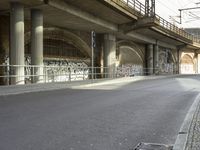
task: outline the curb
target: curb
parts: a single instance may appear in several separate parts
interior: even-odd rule
[[[33,84],[25,85],[16,85],[4,86],[0,87],[0,96],[5,96],[16,95],[29,93],[42,92],[57,90],[68,89],[72,89],[76,87],[82,86],[93,85],[108,82],[112,81],[114,79],[111,79],[107,78],[109,79],[105,79],[87,80],[80,81],[64,82],[46,83]],[[21,89],[18,90],[12,90],[16,88],[16,87]],[[115,78],[114,80],[116,80]],[[23,88],[20,88],[21,87]]]
[[[189,131],[195,114],[197,111],[200,101],[200,92],[196,97],[186,116],[179,131],[179,133],[176,139],[175,143],[173,147],[173,150],[184,150],[186,149],[186,145],[188,140]]]
[[[79,87],[84,88],[95,86],[103,85],[107,85],[115,83],[127,82],[120,80],[124,78],[128,79],[126,78],[132,79],[128,81],[128,82],[132,81],[133,82],[140,81],[151,80],[167,78],[171,78],[176,77],[181,75],[168,75],[166,76],[143,76],[129,77],[117,78],[111,79],[113,78],[102,79],[88,80],[80,81],[66,82],[48,83],[35,84],[25,85],[13,85],[0,87],[0,96],[5,96],[22,94],[36,92],[42,92],[56,90],[70,88],[72,89],[81,88]],[[13,90],[17,87],[21,89],[18,90]],[[22,90],[20,87],[20,86],[24,88]]]
[[[107,80],[99,82],[97,81],[96,83],[95,81],[90,83],[76,86],[77,85],[70,87],[73,88],[88,87],[97,86],[104,85],[108,85],[114,83],[121,83],[123,82],[124,83],[132,81],[131,82],[141,81],[150,80],[163,79],[168,78],[172,78],[180,76],[181,75],[169,75],[167,76],[140,76],[130,77],[116,78],[113,80]],[[121,79],[131,79],[127,81],[121,81]]]

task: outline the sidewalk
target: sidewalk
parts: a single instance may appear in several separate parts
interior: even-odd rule
[[[200,92],[196,97],[186,116],[180,129],[174,145],[173,148],[173,150],[200,150]]]
[[[198,102],[198,105],[193,117],[191,125],[189,131],[188,135],[187,142],[185,150],[200,150],[200,105]]]
[[[84,86],[88,87],[89,86],[94,86],[110,84],[114,83],[127,82],[132,82],[142,80],[158,79],[176,76],[178,75],[168,75],[166,76],[143,76],[127,77],[111,79],[105,79],[87,80],[81,81],[63,82],[44,83],[36,84],[19,85],[1,86],[0,87],[0,96],[12,95],[26,93],[35,92],[48,91],[61,89],[72,88],[76,88],[80,86],[84,87]]]

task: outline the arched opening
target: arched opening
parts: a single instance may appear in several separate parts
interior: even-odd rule
[[[75,59],[73,60],[80,59],[86,59],[90,58],[91,54],[91,50],[90,48],[85,41],[84,41],[79,37],[75,34],[68,31],[57,28],[44,28],[44,57],[64,58],[69,59]],[[27,32],[25,35],[25,52],[26,54],[30,54],[31,53],[30,46],[30,32]]]
[[[128,41],[120,41],[119,43],[118,41],[118,46],[117,55],[119,68],[121,69],[121,73],[123,73],[126,77],[126,73],[128,75],[143,75],[144,63],[144,53],[143,51],[139,46],[132,42]]]
[[[119,63],[120,65],[127,64],[133,64],[143,66],[143,60],[142,58],[136,50],[131,47],[127,46],[122,46],[118,49],[120,49],[119,58]]]
[[[194,55],[193,53],[183,53],[181,57],[180,66],[180,73],[183,74],[191,74],[195,73],[195,68],[193,59]]]
[[[82,80],[88,78],[88,69],[82,69],[88,67],[90,63],[90,56],[91,56],[90,52],[91,52],[90,48],[85,41],[84,41],[79,37],[75,34],[68,31],[57,28],[46,28],[44,29],[43,48],[44,48],[43,52],[44,58],[43,62],[46,70],[45,71],[45,78],[46,82],[62,81],[71,80]],[[28,32],[25,36],[26,41],[25,42],[25,55],[26,53],[25,64],[30,66],[31,62],[31,51],[30,32]],[[31,68],[26,68],[26,75],[32,74],[31,73]],[[28,77],[26,82],[30,82],[30,77]]]

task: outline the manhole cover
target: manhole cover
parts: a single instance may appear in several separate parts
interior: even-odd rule
[[[151,143],[140,143],[132,150],[172,150],[173,147],[168,145],[163,144]]]

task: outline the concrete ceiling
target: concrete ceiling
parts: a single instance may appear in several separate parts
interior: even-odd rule
[[[95,30],[97,32],[108,32],[110,31],[106,28],[86,20],[81,18],[82,17],[75,16],[73,15],[49,6],[47,5],[40,8],[43,10],[44,16],[44,22],[48,24],[50,24],[57,27],[67,28],[70,29],[88,31]]]
[[[44,14],[44,23],[50,25],[58,27],[71,29],[83,31],[89,31],[93,30],[99,33],[113,33],[117,34],[119,38],[124,38],[131,39],[131,37],[128,37],[124,34],[124,35],[118,32],[118,25],[134,21],[122,12],[118,11],[112,7],[110,7],[100,2],[102,0],[49,0],[55,2],[62,2],[59,7],[63,7],[61,9],[45,4],[43,0],[14,0],[20,2],[24,4],[25,8],[25,16],[26,20],[30,20],[30,8],[38,8],[43,10]],[[176,38],[168,36],[157,30],[157,31],[151,28],[145,28],[147,29],[142,28],[133,32],[132,34],[136,33],[146,37],[150,39],[158,40],[176,46],[184,44],[184,42]],[[10,9],[9,3],[10,5],[11,0],[0,0],[0,14],[8,13]],[[74,14],[70,12],[67,8],[65,10],[65,5],[72,7],[75,11],[77,10],[89,16],[88,20],[84,18],[80,15]],[[132,38],[136,41],[146,43],[142,39],[138,39],[136,36]],[[89,19],[91,18],[96,18],[96,22]],[[106,24],[108,26],[103,26],[102,24]],[[102,21],[104,23],[98,23]]]
[[[87,12],[106,20],[117,24],[123,24],[131,21],[131,18],[129,18],[121,13],[114,10],[99,1],[103,1],[101,0],[69,0],[65,0],[66,2],[83,10],[87,11]]]
[[[134,32],[141,34],[145,36],[150,37],[157,40],[164,42],[171,43],[172,45],[176,45],[177,46],[182,44],[183,43],[177,40],[178,39],[174,39],[172,38],[167,36],[152,30],[151,28],[144,28],[142,29],[137,30]]]
[[[30,9],[35,8],[40,9],[43,11],[44,17],[44,23],[47,24],[58,27],[71,29],[85,31],[89,31],[94,30],[97,32],[102,33],[111,32],[106,28],[104,27],[91,22],[80,17],[66,12],[62,10],[57,9],[46,4],[44,4],[43,0],[16,0],[19,2],[24,4],[25,12],[25,18],[26,20],[30,20]],[[0,0],[0,14],[4,14],[9,12],[10,10],[10,0]],[[109,10],[105,5],[103,9],[102,7],[104,6],[100,3],[98,5],[100,6],[99,10],[103,10],[102,9],[106,12]],[[129,20],[122,16],[125,19],[122,19],[123,22]],[[117,15],[113,13],[113,18],[115,18],[114,15]],[[120,19],[116,20],[119,21]],[[92,15],[95,16],[95,15],[96,14]]]
[[[44,4],[43,0],[0,0],[0,12],[5,11],[9,11],[10,7],[10,3],[13,2],[19,2],[23,4],[24,4],[25,9],[26,9],[39,6]]]

